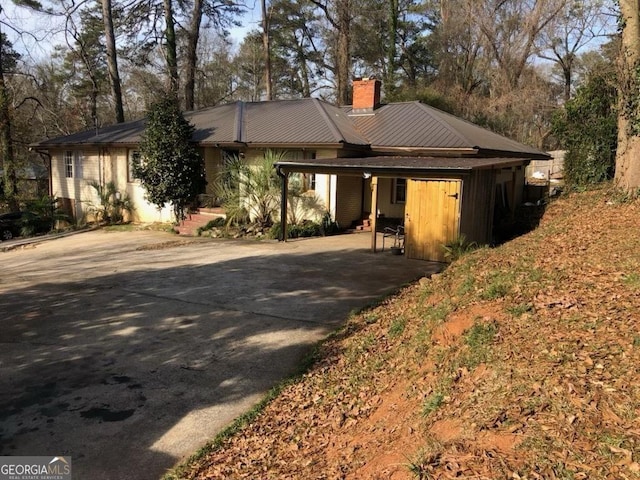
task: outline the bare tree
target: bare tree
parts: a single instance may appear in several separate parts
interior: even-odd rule
[[[336,35],[335,56],[334,74],[336,78],[337,88],[337,104],[346,105],[350,103],[349,79],[351,72],[351,60],[350,51],[352,14],[351,0],[311,0],[323,13],[329,23],[332,27]]]
[[[610,32],[611,28],[609,24],[610,16],[606,15],[603,4],[601,0],[584,0],[580,2],[565,0],[561,12],[549,23],[548,27],[541,32],[539,56],[554,63],[561,71],[564,90],[564,101],[570,100],[576,64],[580,51],[597,38],[607,36]]]
[[[187,32],[187,42],[185,56],[185,108],[192,111],[195,107],[195,99],[196,77],[198,62],[198,46],[201,35],[201,27],[204,19],[207,19],[215,28],[217,32],[227,36],[226,27],[237,24],[234,17],[241,12],[240,6],[232,0],[194,0]]]
[[[173,6],[173,0],[163,0],[165,27],[164,35],[165,45],[165,54],[169,76],[168,85],[168,91],[177,94],[179,86],[177,51],[177,43],[175,27],[175,22]]]
[[[492,58],[496,63],[504,84],[500,87],[508,90],[516,88],[529,60],[536,52],[536,44],[542,31],[557,17],[564,7],[565,0],[484,0],[476,3],[475,18],[485,39],[486,47]],[[499,86],[494,83],[494,88]]]
[[[434,23],[432,42],[437,46],[435,51],[438,68],[438,78],[442,84],[459,86],[463,93],[468,95],[475,91],[487,77],[485,72],[487,65],[483,39],[479,24],[475,19],[476,13],[476,0],[441,0],[434,2],[432,15],[438,18]]]
[[[111,0],[100,0],[102,5],[102,13],[104,25],[105,38],[107,62],[110,83],[114,106],[116,123],[124,123],[124,113],[121,86],[121,82],[119,72],[113,18],[113,13]]]
[[[265,80],[266,100],[273,100],[271,64],[271,47],[270,24],[270,12],[268,12],[266,0],[261,0],[262,20],[262,37],[264,52],[265,70],[264,68]]]
[[[18,193],[17,183],[16,160],[13,146],[12,129],[12,121],[10,107],[10,97],[5,78],[5,66],[7,62],[5,58],[5,39],[3,35],[3,22],[0,20],[0,159],[2,163],[3,171],[4,196],[11,210],[18,210],[18,201],[17,197]],[[33,0],[14,0],[15,5],[25,6],[37,10],[41,8],[40,4]],[[2,4],[0,5],[0,16],[3,12]]]

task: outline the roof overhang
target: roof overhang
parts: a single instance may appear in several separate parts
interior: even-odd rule
[[[353,175],[396,176],[428,176],[435,175],[458,176],[468,175],[475,170],[494,170],[522,166],[526,166],[530,160],[521,158],[485,158],[451,157],[380,156],[376,157],[350,158],[329,158],[309,159],[294,161],[289,160],[276,162],[275,165],[279,172],[286,174],[291,173],[315,173]]]
[[[278,144],[262,143],[224,142],[202,142],[194,142],[196,146],[204,148],[243,149],[256,149],[289,150],[293,149],[302,150],[319,150],[321,149],[342,150],[369,151],[369,146],[344,143],[326,144],[291,143],[287,144],[279,143]],[[74,149],[129,148],[135,148],[139,147],[139,143],[135,142],[105,143],[96,142],[68,143],[49,143],[45,142],[34,143],[29,145],[30,148],[37,151],[42,151],[59,150],[72,148]]]
[[[231,143],[227,142],[198,142],[197,145],[201,147],[220,148],[250,148],[261,149],[284,150],[290,150],[292,149],[303,150],[337,149],[341,150],[348,149],[368,151],[370,145],[363,145],[351,144],[343,142],[335,143],[251,143],[235,142]]]
[[[382,156],[395,155],[405,155],[431,157],[432,156],[438,157],[443,156],[451,157],[472,156],[477,156],[479,149],[477,148],[435,148],[413,147],[384,146],[380,145],[372,145],[371,149],[374,154],[382,154]]]

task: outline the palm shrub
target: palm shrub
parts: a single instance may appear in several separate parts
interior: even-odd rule
[[[69,221],[68,217],[58,206],[58,198],[46,195],[27,202],[26,205],[27,214],[23,216],[21,223],[21,236],[30,236],[36,233],[50,231],[54,229],[57,221]]]
[[[97,222],[110,224],[115,223],[122,223],[124,219],[125,212],[130,216],[134,210],[133,203],[127,194],[122,195],[118,191],[114,182],[110,181],[103,185],[94,180],[88,183],[95,191],[99,204],[95,204],[90,201],[89,207]]]
[[[261,160],[255,165],[247,165],[243,160],[236,156],[229,159],[216,186],[216,193],[221,200],[229,224],[242,224],[252,222],[263,228],[270,227],[280,206],[280,183],[273,164],[284,157],[282,153],[267,150]]]
[[[318,218],[324,212],[324,206],[319,197],[314,192],[306,191],[302,175],[294,175],[289,179],[287,196],[288,204],[287,217],[288,215],[288,223],[293,226],[302,224],[306,217]]]

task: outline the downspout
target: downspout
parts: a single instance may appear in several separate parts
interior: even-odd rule
[[[288,183],[288,174],[283,172],[281,166],[276,166],[276,171],[277,175],[281,178],[281,208],[280,212],[281,234],[279,241],[286,242],[287,236],[287,221]]]

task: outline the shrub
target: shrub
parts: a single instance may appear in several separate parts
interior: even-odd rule
[[[469,242],[464,234],[460,234],[455,240],[448,243],[442,246],[444,253],[445,261],[452,262],[458,259],[465,254],[469,252],[478,248],[477,242]]]
[[[320,223],[304,220],[301,223],[287,226],[287,238],[298,238],[305,237],[322,236],[323,229]],[[277,239],[281,238],[282,227],[280,222],[276,222],[269,231],[269,237]]]

